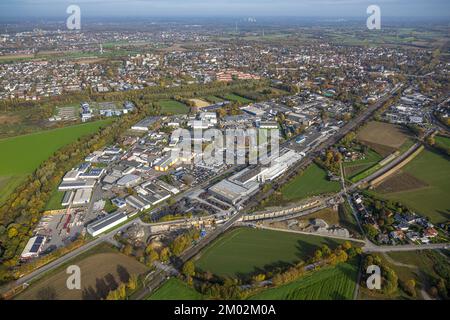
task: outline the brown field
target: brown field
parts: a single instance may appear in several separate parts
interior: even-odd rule
[[[21,59],[32,58],[35,56],[32,54],[13,54],[11,55],[4,55],[0,56],[0,60],[10,60]]]
[[[190,99],[190,101],[194,103],[196,107],[197,107],[201,108],[206,107],[211,105],[211,103],[209,103],[206,101],[198,99]]]
[[[306,219],[299,219],[299,221],[309,222],[313,219],[322,219],[328,223],[330,225],[338,225],[339,223],[339,217],[338,212],[328,208],[325,209],[321,210],[307,216]]]
[[[381,155],[385,157],[399,148],[404,144],[410,135],[407,130],[400,126],[379,122],[373,121],[370,122],[359,131],[357,136],[358,140],[365,144]]]
[[[73,61],[78,64],[91,64],[98,63],[108,60],[104,58],[81,58],[79,59],[74,59]]]
[[[386,180],[379,185],[375,190],[381,193],[387,193],[408,191],[423,188],[429,185],[418,179],[412,175],[403,171],[399,171],[391,177]]]
[[[14,124],[19,123],[21,122],[21,118],[19,116],[15,115],[0,115],[0,125],[5,124]]]
[[[144,265],[132,258],[117,252],[100,253],[89,256],[74,264],[78,265],[81,270],[81,290],[67,290],[66,283],[68,276],[64,268],[55,273],[44,278],[33,284],[16,298],[19,300],[42,300],[46,299],[65,300],[93,300],[104,299],[110,290],[116,289],[120,283],[127,282],[131,274],[138,275],[144,273],[147,269]]]

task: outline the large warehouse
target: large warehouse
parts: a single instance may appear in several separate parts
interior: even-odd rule
[[[227,179],[226,179],[209,188],[209,192],[217,198],[233,205],[237,204],[241,200],[257,191],[259,187],[259,183],[254,181],[243,184],[238,184]]]
[[[105,217],[89,225],[88,224],[87,230],[89,234],[95,237],[96,236],[124,222],[128,219],[126,214],[122,212],[118,212],[107,215],[106,217]]]

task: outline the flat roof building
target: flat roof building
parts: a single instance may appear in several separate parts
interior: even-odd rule
[[[66,206],[70,205],[74,196],[74,191],[66,191],[63,197],[61,204],[62,206]]]
[[[91,189],[95,187],[96,181],[94,180],[78,180],[80,181],[68,182],[63,181],[60,185],[58,189],[60,191],[74,190],[81,189]]]
[[[73,206],[74,205],[84,205],[89,203],[92,193],[92,189],[80,189],[76,191],[72,201]]]
[[[246,197],[250,196],[252,194],[257,191],[259,187],[259,183],[254,181],[248,183],[244,185],[239,185],[226,179],[213,186],[208,190],[211,194],[219,199],[231,204],[234,205]]]
[[[124,222],[128,219],[125,213],[121,212],[117,212],[110,214],[103,218],[89,225],[88,224],[87,230],[90,235],[94,237]]]
[[[41,252],[46,240],[46,237],[45,237],[41,235],[37,235],[29,239],[21,255],[22,260],[23,259],[29,259],[38,257],[40,253]]]
[[[142,120],[131,127],[132,130],[141,131],[149,131],[149,127],[159,120],[159,117],[149,117],[147,118]]]
[[[133,174],[129,174],[124,176],[116,182],[119,186],[128,187],[132,187],[140,183],[141,179],[141,177]]]

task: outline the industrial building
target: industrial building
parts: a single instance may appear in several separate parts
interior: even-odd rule
[[[139,211],[141,211],[149,209],[151,207],[151,203],[145,200],[138,196],[128,196],[126,199],[126,203],[130,206],[138,210]]]
[[[106,231],[124,222],[128,219],[126,214],[122,212],[117,212],[109,215],[89,225],[88,224],[87,230],[90,235],[94,237],[101,234]]]
[[[165,157],[156,163],[154,167],[155,170],[164,172],[169,170],[169,168],[178,162],[178,158],[173,157],[170,155]]]
[[[29,239],[21,255],[21,259],[29,259],[38,257],[40,253],[41,252],[47,238],[41,235],[37,235]]]
[[[72,204],[76,206],[80,205],[84,205],[89,203],[92,193],[92,189],[78,189],[75,193],[74,198],[73,196]]]
[[[141,177],[136,175],[130,174],[128,175],[126,175],[117,181],[117,185],[124,187],[132,187],[140,183],[141,181]]]
[[[66,206],[70,205],[71,201],[72,202],[74,195],[74,191],[66,191],[64,195],[62,200],[61,205],[65,207]]]
[[[235,205],[240,201],[258,191],[259,187],[259,183],[252,181],[242,184],[235,181],[231,181],[231,177],[230,179],[225,179],[210,188],[209,187],[209,192],[220,200],[222,200],[233,205]]]
[[[149,127],[159,120],[161,118],[159,117],[149,117],[145,119],[144,119],[131,127],[132,130],[141,131],[149,131]]]
[[[95,187],[96,181],[94,180],[78,180],[80,181],[68,182],[63,181],[60,185],[58,189],[60,191],[64,191],[82,189],[91,189]]]

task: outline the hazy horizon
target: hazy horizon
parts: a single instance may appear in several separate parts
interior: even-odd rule
[[[65,19],[67,15],[66,10],[69,5],[74,4],[81,6],[82,15],[86,18],[118,18],[135,17],[139,18],[166,17],[233,17],[238,16],[261,17],[282,17],[343,18],[367,18],[366,8],[371,4],[380,5],[382,16],[387,17],[409,18],[450,19],[450,1],[446,0],[313,0],[128,0],[5,0],[0,2],[0,18],[4,19],[13,18],[40,18]]]

